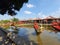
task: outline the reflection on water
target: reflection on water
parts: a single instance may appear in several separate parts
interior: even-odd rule
[[[60,45],[60,32],[57,33],[53,32],[52,32],[45,30],[39,35],[36,35],[36,33],[34,29],[32,28],[20,28],[20,30],[18,34],[18,35],[23,36],[28,39],[28,40],[33,41],[36,43],[38,43],[38,45]]]
[[[40,35],[37,35],[37,39],[38,45],[43,45]]]
[[[52,32],[45,30],[39,35],[36,35],[36,33],[34,29],[35,28],[19,28],[18,35],[23,37],[23,38],[32,42],[31,45],[34,45],[32,44],[37,45],[60,45],[60,32],[56,33],[52,31]]]

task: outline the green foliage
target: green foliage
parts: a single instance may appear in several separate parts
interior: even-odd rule
[[[13,18],[12,21],[14,22],[18,22],[20,20],[17,18]]]
[[[4,15],[5,14],[7,13],[12,16],[17,14],[16,13],[15,11],[18,11],[22,8],[23,4],[28,2],[28,0],[0,0],[0,14]]]
[[[1,20],[0,23],[6,23],[10,22],[10,20]]]

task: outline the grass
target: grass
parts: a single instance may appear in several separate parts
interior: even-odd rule
[[[21,27],[33,28],[33,24],[19,24],[21,25],[16,25],[14,26]],[[42,24],[42,27],[44,27],[44,30],[49,30],[53,29],[52,26],[48,25]],[[4,29],[7,29],[11,26],[6,25],[8,26],[3,26]],[[38,25],[41,27],[41,24]]]

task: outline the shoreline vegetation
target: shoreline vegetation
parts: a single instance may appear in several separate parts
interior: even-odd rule
[[[49,25],[51,24],[39,24],[38,23],[39,27],[43,27],[44,30],[48,30],[46,29],[51,30],[54,29]],[[24,27],[29,28],[33,28],[33,24],[15,24],[16,27]],[[5,25],[7,24],[3,25],[0,25],[0,27],[4,27],[2,28],[6,29],[10,28],[10,25]]]

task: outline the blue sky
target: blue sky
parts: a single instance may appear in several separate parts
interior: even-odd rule
[[[7,15],[6,13],[4,16],[0,15],[0,20],[5,19],[10,19],[14,17],[15,17],[21,20],[28,19],[43,18],[45,18],[49,16],[58,17],[60,18],[60,0],[29,0],[29,2],[28,3],[23,5],[23,6],[19,12],[17,12],[17,15],[12,17]]]

